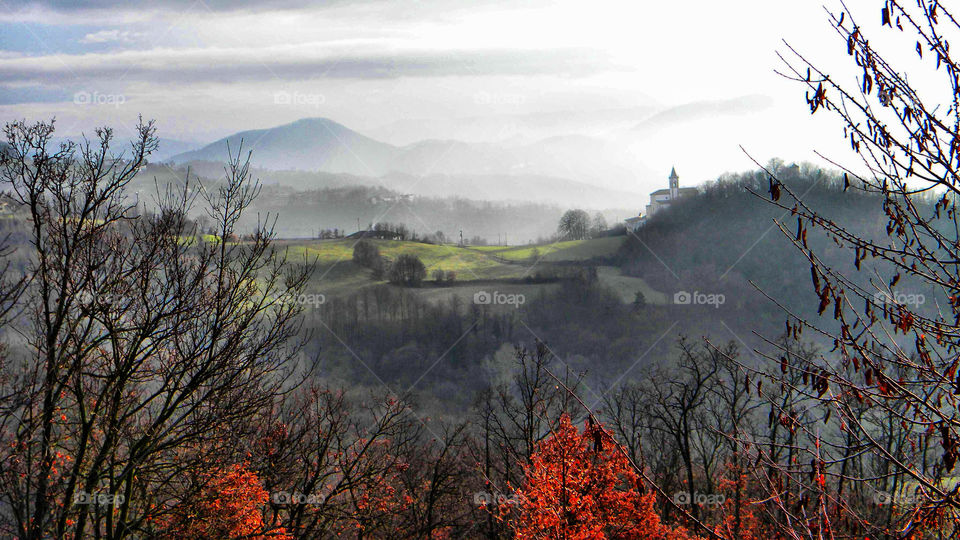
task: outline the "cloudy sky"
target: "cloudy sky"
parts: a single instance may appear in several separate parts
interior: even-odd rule
[[[308,6],[290,0],[74,1],[60,0],[22,1],[0,0],[0,120],[57,118],[60,133],[73,135],[103,124],[129,128],[139,114],[158,120],[161,137],[206,142],[239,130],[274,126],[308,116],[325,116],[354,129],[399,144],[426,137],[456,137],[456,132],[429,133],[429,126],[450,125],[469,117],[509,118],[537,113],[558,115],[622,109],[662,111],[678,106],[710,111],[708,121],[673,127],[688,135],[685,147],[649,152],[653,169],[678,161],[699,177],[751,167],[737,147],[742,144],[764,160],[777,154],[789,160],[814,160],[812,149],[833,147],[822,141],[839,139],[834,124],[804,111],[803,89],[773,74],[780,65],[775,54],[784,38],[815,57],[836,55],[840,46],[819,3],[772,0],[646,2],[590,0],[331,0]],[[644,152],[644,142],[632,142],[637,152]],[[620,137],[613,126],[604,136]],[[390,129],[399,123],[410,129]]]

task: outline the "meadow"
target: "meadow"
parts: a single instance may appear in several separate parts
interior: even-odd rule
[[[419,242],[392,240],[370,240],[387,259],[394,260],[402,254],[416,255],[427,268],[427,278],[422,287],[415,289],[417,294],[430,301],[443,301],[454,295],[469,300],[475,293],[487,290],[533,295],[556,285],[543,278],[565,267],[578,266],[587,261],[598,261],[600,280],[616,291],[625,303],[633,300],[636,291],[642,292],[649,303],[663,303],[666,296],[653,290],[640,278],[621,275],[618,269],[603,263],[605,259],[616,253],[625,237],[607,237],[597,239],[565,241],[533,245],[505,246],[460,246],[453,244],[428,244]],[[371,271],[352,263],[352,251],[356,240],[348,239],[329,240],[284,240],[277,243],[291,261],[315,262],[316,269],[311,280],[311,290],[334,296],[353,293],[363,287],[386,283],[372,279]],[[438,269],[456,276],[453,283],[436,284],[431,273]]]

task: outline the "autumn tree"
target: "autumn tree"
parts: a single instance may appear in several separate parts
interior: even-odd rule
[[[271,527],[264,523],[263,508],[267,505],[269,497],[256,474],[248,469],[244,463],[200,474],[198,490],[191,498],[174,508],[162,532],[165,537],[178,540],[200,540],[212,538],[248,538],[252,540],[264,540],[268,539],[287,540],[291,538],[282,527]]]
[[[311,384],[285,397],[274,414],[267,416],[260,428],[260,436],[251,450],[251,468],[257,470],[271,498],[267,522],[279,524],[296,538],[322,538],[345,535],[355,538],[410,537],[430,537],[453,526],[463,525],[462,516],[468,508],[461,490],[462,480],[469,470],[459,459],[463,445],[461,430],[453,430],[442,441],[431,441],[432,435],[403,400],[370,394],[362,399],[348,397],[344,391]]]
[[[471,449],[473,458],[478,465],[479,492],[495,497],[506,497],[512,487],[522,483],[526,469],[540,442],[549,437],[557,428],[563,414],[572,412],[577,405],[568,389],[578,390],[583,376],[567,370],[561,374],[566,389],[558,387],[550,369],[560,370],[560,363],[544,342],[537,341],[532,350],[522,346],[516,348],[514,352],[516,367],[508,380],[480,392],[475,407],[473,423],[479,430]],[[478,526],[488,537],[497,538],[507,534],[510,523],[491,504],[475,508],[476,518],[482,525]]]
[[[685,530],[664,525],[653,509],[655,495],[651,492],[644,493],[641,481],[623,451],[607,432],[598,425],[588,425],[581,431],[574,426],[568,416],[564,415],[552,436],[539,444],[527,467],[523,486],[515,495],[519,516],[515,523],[516,537],[520,539],[548,538],[582,539],[649,539],[678,540],[692,538]]]

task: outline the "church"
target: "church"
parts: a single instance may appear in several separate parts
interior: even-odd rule
[[[674,166],[670,172],[668,188],[656,190],[650,194],[650,202],[646,207],[646,214],[640,214],[637,216],[626,219],[625,224],[628,232],[634,232],[639,228],[644,225],[647,219],[663,209],[668,208],[673,201],[685,196],[692,195],[697,193],[697,188],[693,187],[685,188],[679,188],[679,177]]]

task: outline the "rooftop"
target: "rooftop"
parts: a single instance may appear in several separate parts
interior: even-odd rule
[[[697,193],[697,187],[683,187],[678,189],[680,193]],[[656,195],[670,194],[670,188],[663,188],[650,193],[651,196]]]

